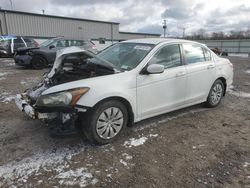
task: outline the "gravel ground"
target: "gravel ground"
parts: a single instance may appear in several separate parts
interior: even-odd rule
[[[217,108],[209,109],[199,105],[170,113],[143,121],[128,129],[124,133],[115,143],[103,146],[93,146],[84,139],[77,136],[69,138],[55,138],[50,136],[48,129],[44,124],[37,120],[31,120],[17,109],[13,101],[13,96],[36,84],[46,70],[30,70],[15,66],[12,59],[0,59],[0,187],[135,187],[233,187],[250,187],[250,58],[230,57],[235,69],[234,86]]]

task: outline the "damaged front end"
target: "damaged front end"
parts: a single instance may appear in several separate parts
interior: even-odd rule
[[[42,94],[49,88],[59,85],[63,86],[62,84],[99,76],[107,75],[116,73],[118,71],[107,62],[103,62],[90,52],[77,47],[71,47],[58,51],[57,54],[56,59],[52,68],[49,73],[45,73],[41,82],[35,87],[27,90],[24,93],[16,95],[15,102],[19,109],[24,112],[30,117],[34,119],[39,119],[48,124],[52,129],[55,134],[70,134],[74,129],[76,121],[78,121],[78,115],[87,111],[87,109],[76,105],[77,101],[86,93],[88,92],[90,88],[86,87],[71,88],[71,89],[57,91],[47,94]]]

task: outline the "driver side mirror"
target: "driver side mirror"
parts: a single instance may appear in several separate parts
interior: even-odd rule
[[[165,69],[164,65],[158,64],[151,64],[149,65],[148,65],[146,69],[145,74],[158,74],[163,73]]]
[[[51,45],[50,47],[49,45],[49,49],[51,49],[55,48],[55,45]]]

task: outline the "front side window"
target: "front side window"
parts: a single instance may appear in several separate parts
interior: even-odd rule
[[[184,45],[183,43],[183,46],[185,57],[187,64],[191,64],[195,63],[202,62],[206,61],[205,58],[202,47],[200,45],[194,44],[185,43]]]
[[[120,69],[126,71],[134,69],[143,59],[150,51],[154,46],[153,44],[129,43],[118,43],[100,52],[97,56],[97,58],[104,59],[104,60],[109,62]]]
[[[175,45],[169,45],[162,48],[153,56],[149,63],[150,64],[159,64],[164,65],[165,68],[169,68],[176,67],[181,65],[181,60],[180,49],[178,44],[173,44]]]

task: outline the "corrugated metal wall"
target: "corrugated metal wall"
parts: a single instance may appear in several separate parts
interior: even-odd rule
[[[160,37],[160,35],[156,36],[158,35],[143,34],[130,33],[124,32],[120,32],[120,40],[136,39],[143,38],[155,38]]]
[[[3,34],[8,34],[28,36],[41,37],[50,37],[61,36],[77,38],[86,38],[90,39],[105,38],[111,41],[113,33],[113,40],[118,40],[119,36],[119,24],[110,23],[79,20],[50,17],[35,15],[28,15],[10,12],[5,13],[1,12],[0,17],[2,25],[6,26],[4,16],[6,16],[8,31],[5,29],[3,29]]]
[[[210,48],[217,48],[215,47],[222,49],[224,51],[228,51],[230,53],[250,53],[250,39],[236,39],[232,40],[197,40],[197,42],[203,43],[207,45]]]

